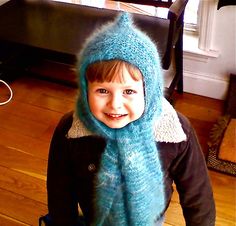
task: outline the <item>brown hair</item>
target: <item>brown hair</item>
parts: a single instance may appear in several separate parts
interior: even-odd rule
[[[104,81],[108,82],[112,82],[116,79],[118,79],[118,81],[123,82],[124,80],[123,76],[123,72],[124,66],[135,81],[140,81],[138,80],[142,79],[142,75],[139,69],[136,67],[127,62],[119,60],[111,60],[109,61],[104,61],[96,62],[88,66],[86,73],[86,77],[89,82],[104,82]]]

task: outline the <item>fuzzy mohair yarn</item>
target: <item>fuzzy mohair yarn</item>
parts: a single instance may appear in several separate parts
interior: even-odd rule
[[[95,32],[86,42],[82,50],[78,56],[78,72],[79,94],[76,107],[76,112],[81,121],[88,130],[106,139],[106,147],[101,160],[101,165],[95,183],[95,217],[93,225],[112,226],[153,226],[163,213],[165,205],[165,198],[163,180],[163,174],[158,152],[155,141],[153,128],[155,120],[160,116],[162,109],[163,87],[162,75],[159,56],[155,45],[146,34],[136,28],[130,14],[124,12],[119,14],[115,20]],[[143,115],[137,120],[120,129],[113,129],[108,127],[93,116],[90,110],[87,98],[87,82],[85,76],[86,70],[89,65],[98,61],[114,60],[115,59],[122,60],[134,65],[141,71],[143,78],[145,97],[145,109]]]

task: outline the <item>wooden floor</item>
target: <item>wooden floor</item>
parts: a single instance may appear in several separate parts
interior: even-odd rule
[[[54,129],[59,119],[64,113],[73,109],[76,90],[68,87],[23,76],[10,84],[15,95],[9,104],[0,107],[0,226],[38,225],[38,217],[47,213],[46,187],[45,186],[49,143]],[[186,94],[182,95],[176,95],[175,102],[176,109],[185,114],[191,121],[196,130],[205,153],[206,153],[208,133],[212,125],[222,113],[223,107],[223,102],[207,98]],[[209,171],[212,182],[216,204],[217,212],[216,226],[235,226],[236,218],[236,178],[219,173]],[[165,226],[183,226],[184,223],[177,195],[175,191],[169,210],[166,215],[166,221]],[[0,84],[0,103],[7,95],[7,91]]]

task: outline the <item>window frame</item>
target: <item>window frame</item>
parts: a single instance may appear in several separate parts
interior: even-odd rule
[[[198,45],[199,49],[203,50],[208,52],[211,51],[212,43],[213,30],[215,13],[217,8],[217,4],[215,0],[200,0],[199,5],[199,16],[198,14],[199,22],[199,36]]]
[[[198,0],[198,9],[195,11],[197,11],[196,15],[197,13],[197,19],[196,23],[191,23],[184,21],[184,32],[189,32],[191,35],[191,33],[194,34],[198,34],[199,28],[199,8],[200,0]],[[186,12],[188,9],[188,4],[191,2],[189,1],[186,6],[185,11],[185,16],[184,20],[186,17]],[[196,0],[191,0],[194,1]]]
[[[184,38],[183,49],[184,53],[183,54],[184,59],[190,60],[193,61],[208,62],[209,57],[210,58],[218,58],[220,54],[220,52],[219,51],[212,48],[213,38],[214,19],[217,7],[217,0],[200,0],[199,2],[198,17],[198,28],[197,32],[190,32],[186,30],[184,30]]]

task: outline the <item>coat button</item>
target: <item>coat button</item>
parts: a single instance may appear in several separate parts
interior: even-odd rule
[[[88,167],[88,169],[90,172],[94,172],[96,168],[97,167],[93,164],[89,164]]]

